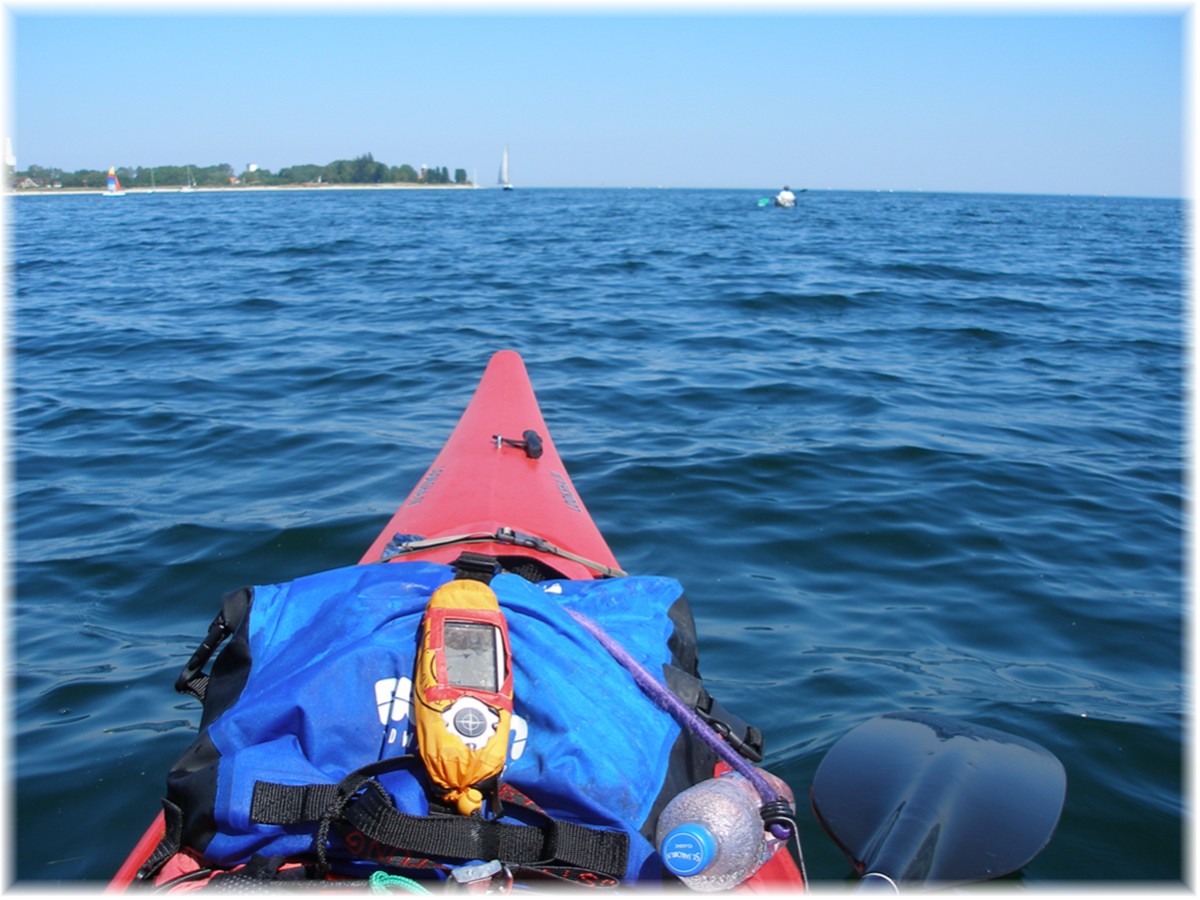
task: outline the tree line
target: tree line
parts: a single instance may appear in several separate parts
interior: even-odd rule
[[[256,167],[249,167],[239,175],[228,163],[209,166],[193,166],[115,167],[116,174],[123,187],[180,187],[192,182],[198,187],[225,187],[233,185],[268,186],[316,183],[333,184],[381,184],[394,183],[471,185],[465,169],[457,168],[452,178],[447,167],[423,167],[419,170],[408,164],[392,166],[376,161],[370,153],[349,160],[336,160],[325,165],[308,164],[285,167],[275,172]],[[30,165],[26,170],[12,172],[10,180],[14,187],[102,188],[107,184],[108,170],[79,170],[71,173],[56,168]]]

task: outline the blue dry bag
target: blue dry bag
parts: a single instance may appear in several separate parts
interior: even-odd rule
[[[409,700],[422,617],[432,592],[456,575],[449,565],[411,562],[345,568],[228,594],[207,638],[176,686],[204,700],[199,734],[168,774],[166,801],[168,837],[156,859],[186,848],[212,867],[230,868],[258,857],[320,861],[321,866],[352,874],[377,869],[437,877],[468,861],[498,859],[512,869],[579,878],[637,881],[662,879],[663,869],[652,842],[657,815],[674,794],[712,775],[715,754],[641,693],[632,678],[570,614],[573,609],[599,625],[640,663],[703,715],[723,718],[699,682],[693,621],[678,581],[656,577],[534,582],[503,572],[490,581],[508,623],[513,665],[513,724],[507,765],[483,818],[446,815],[428,791],[430,784],[415,753]],[[737,721],[729,737],[761,749],[761,734]],[[227,639],[208,676],[201,671],[209,655]]]

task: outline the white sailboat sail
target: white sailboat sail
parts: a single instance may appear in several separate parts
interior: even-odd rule
[[[512,190],[512,186],[509,180],[508,168],[509,156],[509,150],[508,145],[505,145],[498,177],[498,183],[505,190]]]

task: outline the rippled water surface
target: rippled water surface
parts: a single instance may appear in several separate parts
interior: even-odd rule
[[[226,590],[355,562],[434,457],[496,348],[520,350],[573,480],[626,570],[683,580],[699,622],[702,668],[714,693],[768,734],[768,766],[805,797],[821,755],[853,726],[888,710],[932,710],[1033,738],[1058,754],[1070,777],[1067,805],[1055,839],[1018,882],[1179,880],[1183,873],[1183,433],[1185,208],[1168,200],[808,192],[793,210],[759,208],[754,191],[350,191],[11,199],[10,405],[14,574],[10,608],[15,877],[28,882],[109,878],[157,808],[167,767],[194,735],[199,706],[171,689]],[[840,889],[850,868],[801,802],[802,837],[809,876]]]

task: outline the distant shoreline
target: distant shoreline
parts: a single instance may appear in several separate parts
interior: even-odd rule
[[[229,193],[275,191],[386,190],[471,190],[480,189],[478,185],[397,183],[365,184],[347,184],[305,183],[304,184],[270,185],[197,186],[190,191],[184,191],[175,185],[161,188],[139,187],[123,187],[121,191],[125,194],[180,193]],[[108,192],[102,187],[76,187],[64,188],[38,187],[6,190],[8,196],[102,195]]]

